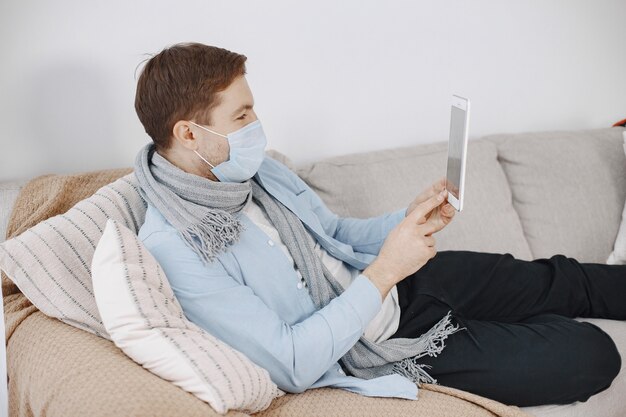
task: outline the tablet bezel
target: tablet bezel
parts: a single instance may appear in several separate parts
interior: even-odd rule
[[[447,195],[448,202],[459,212],[462,210],[464,197],[464,186],[466,166],[467,148],[470,111],[470,100],[466,98],[457,95],[453,95],[451,105],[450,128],[448,146],[448,155],[445,174],[446,182],[448,185],[448,167],[450,156],[450,142],[453,138],[451,137],[452,131],[452,119],[453,115],[452,111],[452,107],[456,107],[465,112],[465,119],[463,136],[461,140],[463,141],[462,146],[461,162],[460,173],[458,199],[448,190]]]

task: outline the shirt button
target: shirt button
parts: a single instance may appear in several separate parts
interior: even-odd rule
[[[272,240],[268,240],[268,242],[267,242],[270,246],[274,246],[274,242]]]
[[[298,290],[299,289],[302,289],[303,287],[303,285],[300,281],[297,285]]]

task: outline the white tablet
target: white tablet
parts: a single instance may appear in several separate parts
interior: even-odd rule
[[[464,186],[469,120],[470,100],[453,94],[452,99],[450,130],[449,134],[447,166],[446,171],[446,189],[448,193],[447,201],[458,211],[461,211],[463,206]]]

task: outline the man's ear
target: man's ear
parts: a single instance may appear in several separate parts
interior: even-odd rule
[[[194,134],[193,129],[193,125],[188,121],[184,120],[180,120],[174,124],[172,132],[173,136],[173,140],[177,141],[181,145],[188,149],[193,150],[198,150],[198,143]]]

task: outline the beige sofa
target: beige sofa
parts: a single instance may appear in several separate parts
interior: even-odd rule
[[[584,262],[605,263],[616,237],[626,196],[626,161],[623,150],[622,127],[581,131],[566,131],[487,136],[469,141],[466,198],[463,210],[450,225],[437,235],[437,250],[469,250],[506,253],[528,260],[561,253]],[[7,353],[11,415],[85,415],[86,410],[99,410],[98,415],[215,415],[207,404],[136,365],[110,342],[41,314],[20,292],[4,296],[5,314],[7,318]],[[285,163],[315,189],[331,209],[341,216],[368,217],[406,206],[414,196],[445,173],[447,142],[429,144],[335,157],[296,167],[285,155],[272,150],[271,155]],[[258,415],[270,416],[359,415],[420,415],[443,416],[466,415],[506,415],[498,403],[485,405],[470,395],[432,388],[420,390],[420,401],[364,397],[338,389],[323,388],[277,398],[268,409]],[[623,369],[611,386],[583,403],[522,407],[522,411],[534,416],[626,416],[626,377]],[[26,180],[0,183],[0,236],[4,236],[11,210]],[[622,355],[626,358],[626,323],[616,320],[577,318],[597,324],[613,337]],[[438,395],[448,395],[446,402],[437,401]],[[131,374],[134,386],[124,386]],[[232,410],[227,416],[246,415]]]

